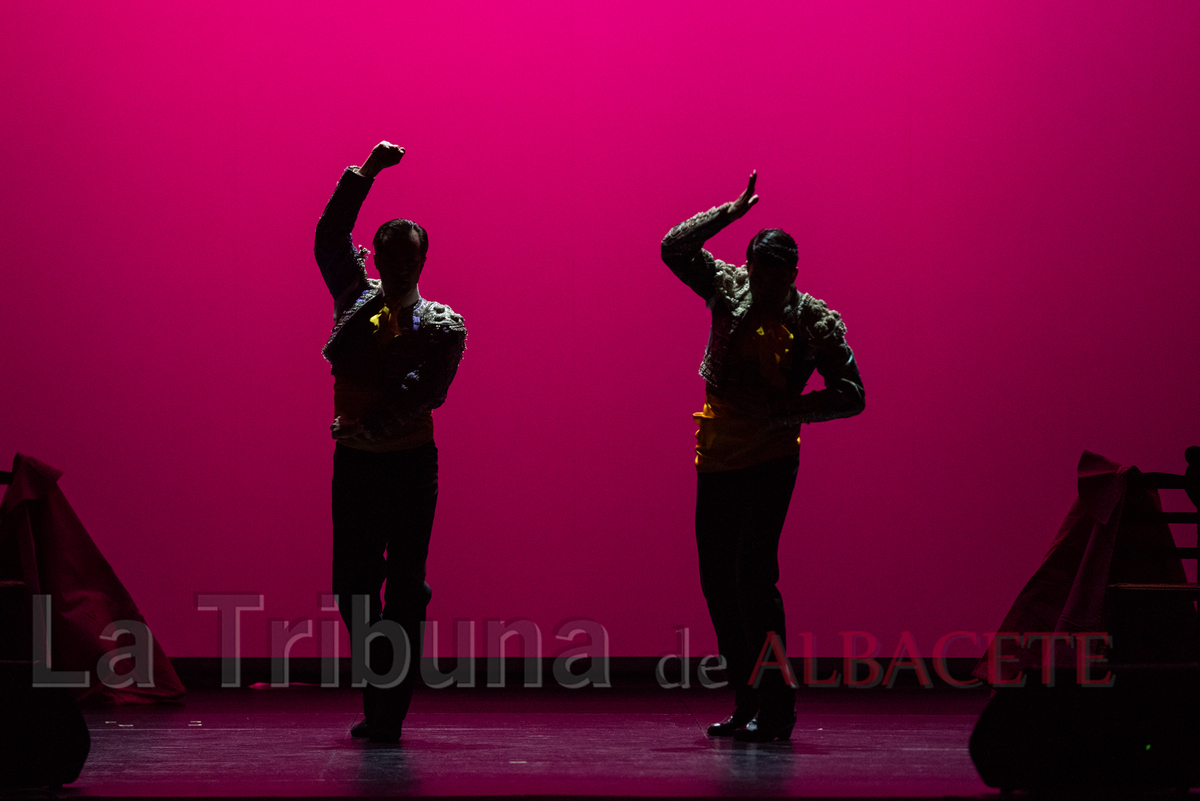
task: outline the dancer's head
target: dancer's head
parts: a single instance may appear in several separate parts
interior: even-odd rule
[[[782,308],[787,299],[798,273],[798,250],[794,239],[781,229],[762,229],[750,242],[747,248],[747,265],[752,297],[772,308]]]
[[[374,237],[375,263],[383,283],[385,295],[392,297],[402,297],[417,283],[424,265],[428,246],[428,239],[425,230],[415,222],[405,219],[393,219],[380,226]]]

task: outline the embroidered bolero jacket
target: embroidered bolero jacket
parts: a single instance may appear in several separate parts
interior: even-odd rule
[[[792,288],[781,321],[796,338],[786,372],[786,391],[767,393],[756,391],[761,382],[748,381],[744,363],[732,354],[731,340],[752,305],[747,268],[722,262],[702,247],[721,227],[720,208],[711,208],[673,227],[661,242],[661,258],[674,273],[706,302],[712,317],[709,339],[699,372],[711,392],[780,425],[825,421],[856,415],[865,409],[865,391],[853,352],[846,342],[846,328],[839,313],[828,308],[825,302]],[[814,370],[824,378],[825,389],[802,393]]]
[[[381,386],[386,401],[365,416],[362,423],[370,439],[386,439],[421,414],[442,405],[465,349],[466,330],[463,318],[446,305],[421,299],[411,311],[411,329],[406,321],[402,335],[382,344],[376,341],[370,319],[384,308],[384,298],[380,280],[366,277],[365,260],[367,249],[353,245],[352,232],[360,208],[374,181],[347,167],[316,226],[314,255],[334,302],[334,327],[322,352],[335,377]]]

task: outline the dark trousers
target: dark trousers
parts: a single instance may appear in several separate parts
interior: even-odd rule
[[[716,633],[720,652],[725,657],[729,682],[736,690],[736,706],[758,709],[766,716],[790,715],[794,707],[795,689],[786,684],[780,668],[763,669],[757,689],[748,684],[769,632],[774,631],[786,649],[785,617],[782,597],[776,585],[779,578],[778,544],[798,473],[798,454],[742,469],[698,474],[696,516],[695,522],[702,588]],[[770,649],[763,661],[778,661]]]
[[[369,684],[364,689],[364,714],[369,723],[383,727],[398,726],[407,712],[420,668],[422,627],[432,590],[425,581],[427,557],[438,492],[437,448],[433,442],[413,449],[384,453],[362,451],[339,444],[335,447],[332,489],[333,533],[333,555],[332,588],[355,649],[352,596],[369,596],[369,623],[385,620],[394,621],[404,628],[410,644],[408,673],[399,685],[384,690]],[[369,666],[375,674],[384,675],[391,669],[393,654],[389,639],[378,636],[370,641]]]

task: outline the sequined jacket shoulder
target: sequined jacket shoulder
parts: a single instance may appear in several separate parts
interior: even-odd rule
[[[828,308],[825,302],[793,288],[781,320],[797,338],[797,349],[787,381],[790,397],[783,400],[773,398],[763,413],[775,422],[815,422],[856,415],[865,408],[865,395],[854,354],[846,343],[846,328],[839,313]],[[703,299],[713,315],[709,338],[699,373],[710,387],[719,392],[739,392],[739,387],[730,346],[733,335],[751,307],[751,296],[747,268],[723,262],[703,248],[703,244],[721,228],[721,209],[714,207],[672,227],[661,243],[661,257],[673,273]],[[826,389],[801,394],[814,370],[824,377]]]

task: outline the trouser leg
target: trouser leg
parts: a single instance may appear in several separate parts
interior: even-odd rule
[[[419,670],[421,650],[421,625],[431,593],[424,574],[437,497],[437,450],[433,442],[410,451],[376,454],[339,446],[335,451],[333,490],[333,587],[344,622],[351,633],[351,649],[360,647],[354,640],[353,595],[366,595],[369,599],[369,624],[385,618],[400,624],[409,640],[409,669],[400,685],[386,689],[369,685],[364,688],[364,713],[371,725],[398,726],[407,712]],[[372,673],[384,676],[391,668],[394,656],[390,639],[376,636],[369,644],[369,663]]]
[[[754,666],[771,631],[775,632],[786,649],[786,628],[782,597],[776,585],[779,577],[778,543],[798,471],[798,457],[787,457],[740,470],[698,474],[696,528],[702,586],[731,684],[737,689],[736,705],[782,710],[794,703],[794,688],[788,686],[780,670],[770,668],[763,673],[757,689],[749,685]],[[769,650],[766,661],[776,661]]]
[[[752,663],[749,656],[750,645],[746,640],[741,620],[736,575],[739,522],[745,501],[740,471],[723,471],[714,473],[698,473],[696,514],[695,521],[701,584],[717,639],[718,649],[726,663],[726,673],[731,687],[735,688],[735,703],[740,708],[758,708],[758,692],[747,683]]]
[[[332,488],[332,521],[333,525],[332,586],[341,615],[348,629],[353,630],[351,597],[358,594],[369,598],[369,621],[377,620],[383,609],[379,593],[385,577],[385,556],[389,513],[380,454],[373,454],[338,445],[335,449]]]
[[[379,693],[379,713],[383,719],[398,722],[405,718],[420,672],[423,626],[432,590],[426,582],[426,565],[438,494],[438,462],[436,445],[430,443],[407,453],[409,457],[396,477],[397,485],[404,488],[400,504],[400,519],[395,523],[387,544],[386,579],[382,617],[400,624],[409,640],[409,668],[402,682],[396,687]],[[390,661],[384,661],[385,669],[390,667]]]
[[[770,649],[763,653],[770,631],[778,636],[784,654],[786,654],[786,625],[783,598],[777,586],[779,578],[778,545],[798,473],[798,457],[770,461],[752,468],[753,501],[744,511],[737,560],[737,574],[739,609],[746,640],[751,646],[751,670],[761,654],[765,663],[779,661]],[[759,679],[760,706],[764,713],[790,713],[794,705],[795,691],[780,668],[766,668]]]

